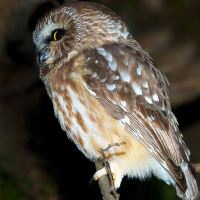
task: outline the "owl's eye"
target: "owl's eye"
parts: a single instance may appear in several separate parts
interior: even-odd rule
[[[66,30],[62,29],[57,29],[53,31],[52,35],[53,41],[57,41],[63,38],[66,32]]]

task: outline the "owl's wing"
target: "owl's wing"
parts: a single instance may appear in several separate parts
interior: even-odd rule
[[[162,72],[157,68],[152,60],[141,48],[137,43],[129,45],[120,45],[118,44],[106,45],[96,49],[84,52],[86,63],[86,67],[90,74],[91,75],[85,76],[86,86],[91,95],[98,99],[108,113],[117,120],[142,144],[149,150],[160,163],[171,175],[181,190],[185,192],[186,188],[188,187],[188,181],[184,175],[182,166],[189,160],[189,151],[182,139],[182,136],[178,129],[177,121],[171,110],[168,94],[168,81]],[[193,182],[193,177],[191,174],[191,179],[189,182]]]

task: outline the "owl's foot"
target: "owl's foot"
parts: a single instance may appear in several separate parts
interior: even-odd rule
[[[115,189],[119,188],[121,183],[122,177],[119,173],[114,172],[112,169],[112,168],[111,166],[111,171],[115,173],[112,173],[112,175],[114,182]],[[100,170],[98,170],[93,176],[93,178],[96,182],[101,176],[106,175],[108,174],[106,168],[107,167],[104,167]]]
[[[97,171],[93,176],[93,179],[96,181],[102,176],[107,174],[107,171],[105,167],[101,168],[103,169]]]

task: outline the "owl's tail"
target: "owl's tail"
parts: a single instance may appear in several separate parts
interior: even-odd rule
[[[182,191],[178,185],[174,186],[176,187],[177,194],[181,199],[186,200],[199,200],[199,192],[196,180],[195,180],[193,172],[193,168],[191,164],[190,163],[186,163],[183,159],[181,166],[180,166],[182,170],[185,177],[187,188],[185,191]]]

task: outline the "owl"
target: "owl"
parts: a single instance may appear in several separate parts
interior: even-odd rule
[[[168,92],[168,81],[166,77],[157,67],[153,60],[141,47],[131,34],[128,27],[117,14],[105,6],[96,3],[82,2],[67,3],[46,13],[38,22],[33,33],[33,40],[36,46],[37,58],[41,80],[43,81],[54,108],[54,112],[62,128],[66,133],[69,139],[73,141],[81,152],[92,161],[96,161],[101,155],[98,150],[106,147],[110,144],[125,142],[126,144],[119,147],[114,146],[105,152],[109,162],[111,170],[115,175],[115,187],[119,189],[123,176],[133,177],[144,179],[152,174],[175,187],[179,198],[186,200],[198,200],[198,188],[190,162],[190,153],[182,137],[176,117],[171,110]],[[94,173],[94,177],[98,178],[107,173],[106,167]]]

